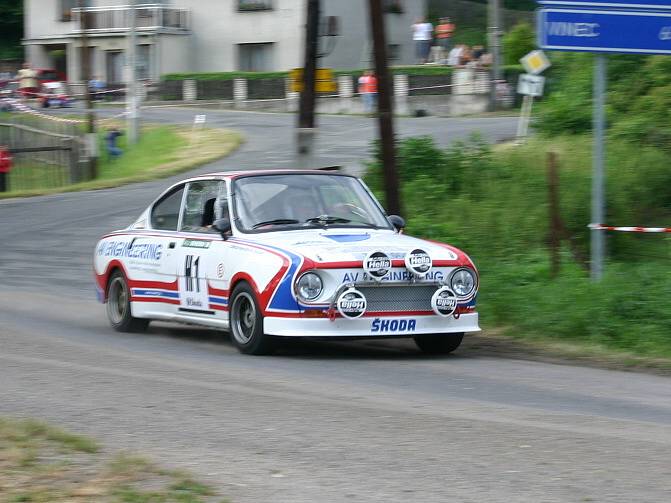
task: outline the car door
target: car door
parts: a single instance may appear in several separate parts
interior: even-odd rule
[[[129,247],[131,251],[125,264],[131,280],[131,294],[134,304],[134,312],[136,316],[145,316],[174,314],[179,300],[175,262],[176,258],[175,254],[178,237],[179,218],[186,185],[182,184],[172,188],[157,200],[149,211],[149,223],[147,227],[133,236]]]
[[[180,303],[177,311],[187,316],[193,316],[216,319],[220,317],[221,310],[217,309],[217,302],[211,302],[212,292],[210,281],[217,277],[217,270],[221,262],[223,238],[212,226],[215,219],[221,215],[221,209],[226,200],[224,180],[198,180],[190,182],[187,186],[181,216],[180,239],[177,244],[175,261]]]

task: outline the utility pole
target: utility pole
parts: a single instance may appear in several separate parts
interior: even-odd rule
[[[136,8],[137,0],[130,0],[128,13],[129,21],[127,70],[127,88],[126,95],[128,140],[129,144],[135,144],[138,140],[138,111],[136,77],[136,50],[137,44],[136,40],[137,36],[136,31]]]
[[[315,129],[315,78],[317,62],[320,10],[320,0],[307,0],[305,48],[302,85],[302,90],[300,94],[297,139],[298,154],[305,159],[312,154]]]
[[[383,13],[381,0],[369,0],[369,10],[374,51],[375,72],[378,83],[378,116],[379,132],[382,149],[382,158],[385,190],[386,208],[389,213],[398,215],[402,214],[399,193],[399,182],[396,163],[395,140],[393,126],[393,118],[392,99],[393,85],[388,71],[387,60],[387,48]]]
[[[81,49],[81,65],[82,79],[84,83],[84,95],[87,111],[87,127],[90,157],[89,161],[90,171],[90,179],[97,179],[97,146],[96,129],[94,107],[89,86],[89,82],[91,79],[90,56],[90,51],[87,34],[89,13],[85,11],[86,4],[85,0],[78,0],[81,36],[80,35]]]
[[[500,0],[489,0],[488,11],[488,36],[489,49],[492,55],[492,69],[490,77],[490,110],[495,111],[497,106],[496,95],[496,83],[502,79],[501,68],[501,36],[503,29],[501,22],[501,17]]]

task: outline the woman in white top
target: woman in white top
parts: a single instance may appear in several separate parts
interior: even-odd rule
[[[415,42],[417,58],[420,64],[426,63],[427,62],[433,37],[433,25],[422,18],[419,18],[416,23],[412,25],[413,35],[413,41]]]

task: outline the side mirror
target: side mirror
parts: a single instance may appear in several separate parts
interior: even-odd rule
[[[389,221],[394,227],[397,231],[401,231],[405,228],[406,224],[404,219],[401,217],[397,215],[391,215],[387,217]]]
[[[222,236],[225,241],[230,236],[231,228],[231,221],[227,218],[223,218],[216,220],[213,224],[213,228],[219,232]]]

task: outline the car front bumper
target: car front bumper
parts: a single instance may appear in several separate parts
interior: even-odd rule
[[[274,317],[267,315],[264,319],[264,333],[270,335],[292,337],[350,337],[354,338],[379,337],[410,337],[421,334],[428,334],[474,332],[480,331],[478,320],[478,313],[461,314],[459,318],[432,315],[412,316],[363,317],[356,319],[347,319],[339,317],[332,320],[325,318],[296,318]]]

